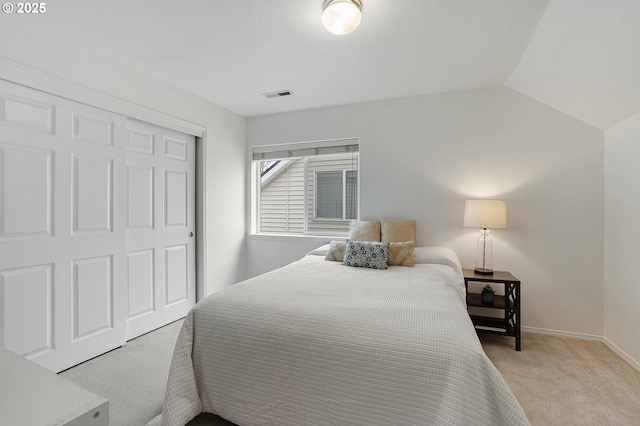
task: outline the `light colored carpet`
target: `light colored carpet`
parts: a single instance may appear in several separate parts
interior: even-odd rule
[[[533,425],[640,425],[640,374],[601,343],[524,333],[522,343],[522,352],[514,351],[514,339],[481,333],[481,338],[485,351],[501,373],[520,402]],[[176,322],[128,342],[126,346],[115,350],[59,374],[83,387],[108,399],[110,403],[110,426],[142,426],[160,414],[173,349],[182,321]],[[202,414],[190,422],[188,426],[235,426],[214,415]]]
[[[110,411],[110,426],[135,426],[144,425],[161,413],[169,369],[174,346],[183,321],[180,320],[130,341],[124,346],[60,373],[63,376],[84,388],[108,399]]]
[[[532,425],[617,425],[640,425],[640,374],[603,344],[598,342],[555,337],[526,333],[522,339],[522,352],[515,352],[513,338],[480,333],[484,350],[505,379],[525,411]]]

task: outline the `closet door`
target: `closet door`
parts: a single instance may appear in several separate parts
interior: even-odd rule
[[[128,279],[127,339],[134,338],[185,316],[195,303],[195,137],[136,120],[127,119],[127,227],[126,236]]]
[[[0,345],[56,372],[122,345],[125,341],[126,260],[125,247],[125,227],[126,167],[125,160],[126,118],[121,116],[0,80]]]

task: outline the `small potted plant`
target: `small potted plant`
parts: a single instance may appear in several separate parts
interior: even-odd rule
[[[493,288],[488,284],[483,287],[481,294],[482,303],[485,304],[494,305],[495,295]]]

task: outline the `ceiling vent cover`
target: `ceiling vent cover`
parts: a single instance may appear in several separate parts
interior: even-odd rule
[[[287,90],[282,90],[280,91],[266,93],[261,94],[267,98],[274,98],[294,95],[293,91]]]

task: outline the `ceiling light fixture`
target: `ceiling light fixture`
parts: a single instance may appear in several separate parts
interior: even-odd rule
[[[361,11],[362,5],[360,0],[324,0],[323,6],[322,21],[325,28],[330,32],[336,35],[345,35],[354,31],[359,25],[361,21]]]

